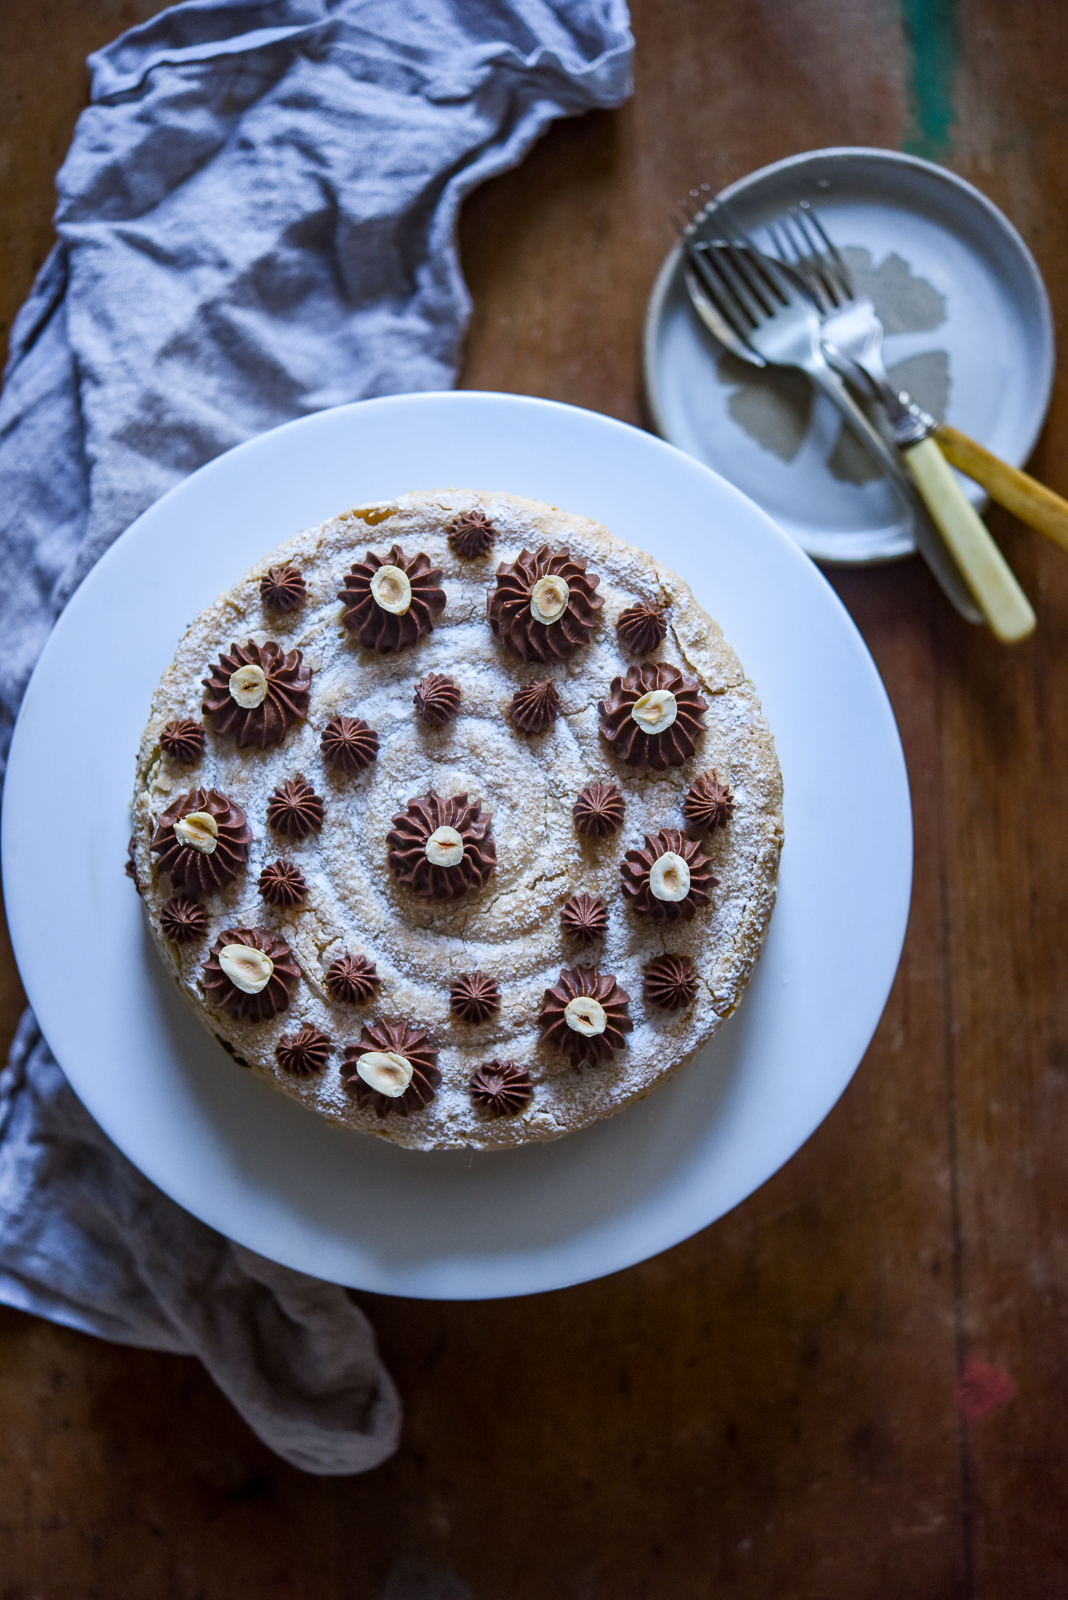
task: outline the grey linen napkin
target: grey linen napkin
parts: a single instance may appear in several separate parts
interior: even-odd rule
[[[58,179],[57,242],[15,323],[0,414],[0,760],[34,662],[63,603],[111,541],[159,495],[218,453],[279,422],[358,398],[452,386],[470,305],[453,242],[459,202],[479,181],[516,163],[551,118],[619,102],[629,91],[631,39],[623,0],[339,0],[186,0],[91,57],[92,95]],[[268,1262],[218,1235],[163,1196],[118,1152],[77,1101],[27,1012],[0,1080],[0,1301],[112,1340],[197,1355],[260,1438],[308,1472],[342,1475],[373,1467],[395,1449],[402,1413],[367,1320],[341,1289]]]

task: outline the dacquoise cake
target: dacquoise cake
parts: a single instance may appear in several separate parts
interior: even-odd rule
[[[672,1075],[733,1011],[754,967],[773,907],[782,836],[781,782],[771,734],[743,667],[681,579],[595,522],[506,494],[448,490],[350,510],[278,548],[190,626],[156,692],[138,757],[130,865],[163,960],[202,1021],[238,1063],[333,1121],[415,1148],[496,1148],[555,1138],[623,1108]]]

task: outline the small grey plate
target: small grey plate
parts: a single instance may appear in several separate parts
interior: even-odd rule
[[[1014,466],[1025,463],[1036,441],[1048,407],[1054,369],[1054,340],[1048,296],[1034,260],[1012,223],[975,188],[941,167],[897,152],[849,146],[804,153],[767,166],[722,190],[739,222],[761,247],[770,248],[764,225],[800,198],[809,198],[884,321],[886,367],[919,402]],[[679,246],[666,258],[649,301],[644,334],[644,380],[652,420],[661,436],[711,467],[760,504],[814,559],[851,565],[893,559],[912,553],[914,543],[897,499],[827,400],[813,395],[806,380],[796,372],[754,369],[722,351],[692,311],[686,292]],[[969,498],[981,509],[986,499],[978,486],[961,479]]]

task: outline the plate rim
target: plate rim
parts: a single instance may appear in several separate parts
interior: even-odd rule
[[[461,408],[488,403],[497,408],[531,410],[558,415],[566,428],[576,418],[618,434],[622,440],[662,453],[665,460],[675,459],[678,468],[712,485],[715,496],[724,497],[754,517],[779,547],[787,564],[816,582],[821,595],[840,622],[868,689],[875,694],[876,706],[891,736],[887,755],[900,781],[898,824],[904,848],[905,871],[895,890],[898,927],[889,934],[894,956],[888,963],[880,993],[872,999],[870,1025],[848,1069],[835,1078],[835,1088],[814,1120],[784,1154],[715,1214],[693,1218],[649,1245],[646,1240],[635,1254],[625,1251],[592,1267],[553,1269],[532,1282],[509,1281],[505,1286],[458,1286],[455,1277],[429,1286],[414,1287],[410,1281],[396,1282],[380,1277],[373,1281],[324,1270],[318,1259],[294,1259],[291,1252],[273,1255],[298,1269],[367,1290],[415,1298],[476,1299],[540,1292],[591,1279],[625,1268],[675,1245],[710,1224],[762,1185],[810,1137],[844,1090],[860,1062],[884,1008],[898,964],[907,921],[911,888],[911,825],[907,774],[896,725],[886,692],[865,643],[838,597],[798,548],[760,507],[711,469],[653,435],[613,418],[542,398],[466,390],[381,397],[292,421],[253,439],[207,464],[151,507],[109,548],[77,592],[54,628],[33,676],[36,681],[65,644],[67,634],[79,625],[79,611],[93,599],[97,585],[109,583],[109,575],[134,547],[131,535],[156,521],[165,502],[174,503],[194,477],[202,482],[233,471],[233,462],[245,453],[248,460],[284,431],[293,439],[303,429],[341,425],[349,418],[392,409],[402,416],[412,408]],[[4,880],[10,885],[14,846],[15,810],[25,802],[29,760],[22,752],[38,708],[32,679],[19,714],[12,746],[14,782],[5,785],[2,819]],[[264,1254],[272,1254],[258,1231],[250,1236],[244,1226],[228,1226],[173,1192],[154,1169],[146,1175],[177,1201],[214,1228]],[[22,896],[23,883],[12,897],[12,944],[22,972],[28,936],[26,919],[28,903]],[[72,1086],[115,1143],[143,1172],[146,1166],[124,1138],[90,1107],[75,1074],[65,1070]],[[36,972],[26,974],[28,994],[38,989]],[[631,1113],[625,1111],[609,1122],[618,1124]],[[361,503],[376,497],[368,495],[349,503]],[[300,1115],[310,1115],[297,1106],[292,1109]],[[551,1149],[570,1142],[557,1140]],[[127,753],[132,769],[133,751]],[[582,1139],[582,1134],[569,1136],[573,1140]],[[260,1094],[264,1086],[254,1085]],[[539,1256],[539,1270],[545,1267]],[[211,595],[201,603],[210,604]]]
[[[910,153],[876,146],[835,145],[796,153],[767,164],[730,182],[716,193],[727,201],[782,173],[823,160],[868,159],[914,169],[961,192],[984,211],[992,225],[1006,238],[1024,268],[1034,293],[1040,327],[1043,369],[1038,387],[1042,402],[1036,408],[1034,425],[1028,430],[1026,448],[1013,450],[1004,457],[1010,466],[1022,468],[1033,453],[1047,418],[1056,372],[1056,337],[1049,294],[1034,256],[1016,226],[987,195],[966,179],[939,164]],[[662,261],[646,306],[642,335],[642,385],[649,416],[658,437],[680,449],[666,425],[655,376],[657,341],[666,301],[678,273],[682,245],[676,241]],[[863,558],[834,557],[809,551],[811,558],[828,567],[868,567],[908,558],[917,552],[911,540],[909,548]],[[990,502],[985,492],[975,501],[981,513]]]

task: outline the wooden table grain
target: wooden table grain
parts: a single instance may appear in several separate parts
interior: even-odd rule
[[[1039,611],[1037,635],[1012,651],[958,619],[918,563],[831,576],[881,669],[903,733],[917,830],[915,890],[904,958],[880,1028],[846,1095],[799,1155],[733,1214],[670,1252],[614,1277],[556,1294],[468,1306],[361,1296],[408,1407],[403,1445],[393,1461],[361,1479],[311,1479],[280,1463],[254,1439],[194,1361],[113,1347],[11,1311],[0,1312],[0,1595],[5,1600],[213,1599],[247,1593],[343,1600],[884,1600],[1027,1600],[1068,1595],[1068,738],[1068,558],[996,511],[989,522]],[[636,92],[625,108],[556,124],[522,167],[482,189],[467,203],[460,234],[474,308],[462,383],[549,396],[642,424],[638,346],[645,299],[669,241],[669,203],[695,181],[718,185],[791,151],[842,143],[914,148],[976,182],[1018,225],[1043,269],[1059,326],[1068,310],[1068,172],[1062,135],[1068,104],[1068,9],[1045,0],[635,0]],[[5,0],[0,75],[0,318],[9,323],[49,245],[52,180],[85,94],[84,54],[157,7],[148,0]],[[1068,400],[1062,375],[1032,471],[1068,493]],[[7,948],[0,952],[0,1024],[9,1038],[20,1003]]]

